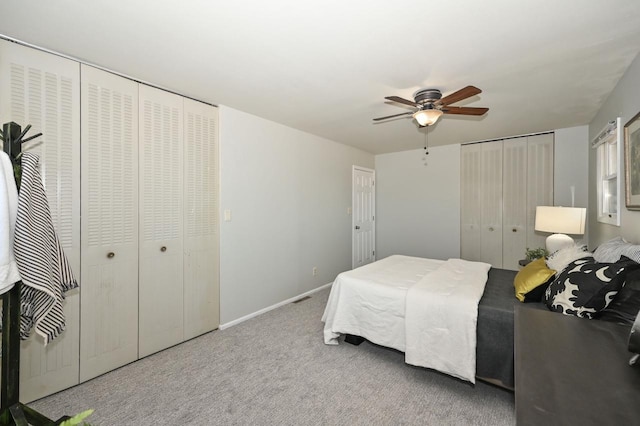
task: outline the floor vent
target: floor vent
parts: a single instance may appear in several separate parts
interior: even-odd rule
[[[293,302],[292,303],[296,304],[304,301],[310,299],[310,296],[306,296]]]

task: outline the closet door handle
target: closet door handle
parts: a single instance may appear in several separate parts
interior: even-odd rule
[[[167,248],[166,246],[162,246],[160,249],[161,252],[166,252]]]
[[[514,228],[513,227],[512,232],[517,232],[517,230],[518,229]]]
[[[489,227],[489,231],[494,231],[494,228],[493,227]]]
[[[111,258],[115,257],[115,253],[114,252],[110,252],[107,254],[107,258],[111,259]]]

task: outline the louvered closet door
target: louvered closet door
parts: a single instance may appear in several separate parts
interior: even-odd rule
[[[81,343],[80,378],[84,381],[136,360],[138,355],[138,209],[137,201],[138,171],[138,83],[88,66],[82,65],[82,242]]]
[[[554,205],[553,193],[554,181],[554,133],[539,135],[527,137],[528,152],[527,163],[528,161],[527,194],[527,247],[533,248],[546,247],[546,237],[550,234],[544,233],[536,233],[534,229],[535,223],[535,214],[536,206],[550,206]]]
[[[502,141],[482,143],[481,162],[480,194],[482,201],[481,210],[481,261],[488,263],[497,268],[502,268],[503,261],[502,254],[502,241],[503,219],[502,210],[503,196],[502,192],[503,186]]]
[[[481,204],[481,153],[482,151],[481,144],[471,144],[461,146],[461,258],[466,260],[477,261],[481,260]]]
[[[503,265],[503,269],[519,270],[518,261],[524,258],[527,245],[527,138],[516,138],[503,141]]]
[[[183,306],[184,302],[183,271],[183,98],[179,96],[143,85],[139,85],[140,128],[139,207],[140,211],[139,232],[139,356],[143,357],[183,341]]]
[[[80,279],[80,241],[79,204],[80,194],[79,175],[80,169],[79,64],[75,62],[0,39],[0,119],[2,123],[13,121],[24,127],[28,124],[32,125],[29,136],[41,131],[44,135],[36,141],[26,144],[22,149],[39,154],[41,171],[54,224],[60,241],[77,279]],[[79,291],[74,290],[68,293],[64,306],[66,329],[62,335],[45,347],[33,331],[29,340],[23,342],[21,347],[20,394],[21,401],[28,402],[77,384],[79,364]]]
[[[215,107],[184,98],[184,153],[185,157],[184,208],[184,339],[186,340],[217,328],[219,324],[219,235],[218,220],[219,214],[218,201],[219,197],[218,146],[218,111]]]

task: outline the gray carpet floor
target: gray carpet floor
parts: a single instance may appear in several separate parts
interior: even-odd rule
[[[406,365],[402,353],[365,342],[358,347],[343,343],[337,346],[324,346],[321,317],[330,290],[326,289],[299,303],[287,305],[227,329],[215,331],[143,359],[80,385],[30,404],[39,411],[55,419],[65,414],[75,414],[91,407],[96,411],[87,420],[93,425],[417,425],[514,425],[515,421],[513,393],[479,381],[475,386],[434,371]]]

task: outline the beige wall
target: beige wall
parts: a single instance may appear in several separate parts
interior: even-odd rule
[[[589,139],[592,140],[605,125],[609,121],[621,116],[623,125],[640,111],[640,55],[632,63],[611,94],[589,125]],[[596,165],[595,150],[589,149],[589,156],[589,248],[593,249],[603,242],[609,239],[619,235],[634,243],[640,243],[640,211],[633,211],[627,210],[624,204],[624,193],[620,195],[622,199],[621,223],[620,227],[599,223],[596,219],[597,196],[596,191]]]

